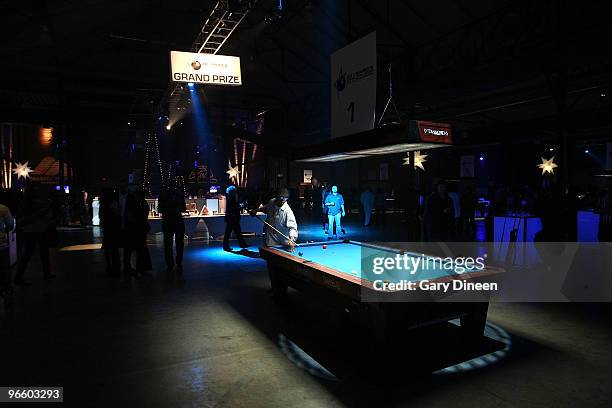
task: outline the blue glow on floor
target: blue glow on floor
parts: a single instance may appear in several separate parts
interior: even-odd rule
[[[242,252],[240,252],[240,247],[236,246],[233,252],[224,251],[221,245],[217,244],[192,250],[186,253],[186,259],[193,261],[205,261],[213,263],[234,264],[249,264],[260,261],[254,256],[259,253],[259,247],[255,245],[251,245]]]

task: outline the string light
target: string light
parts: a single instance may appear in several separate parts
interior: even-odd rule
[[[165,185],[164,174],[160,155],[159,148],[158,138],[156,132],[149,132],[145,146],[145,164],[143,178],[143,189],[151,195],[151,185],[150,178],[151,172],[149,168],[150,164],[149,156],[154,145],[154,149],[153,154],[157,155],[157,162],[162,185]]]
[[[149,193],[150,195],[150,189],[148,185],[147,184],[148,180],[147,176],[148,172],[148,160],[149,152],[150,132],[147,136],[147,139],[145,145],[145,158],[143,180],[143,189],[144,191]]]

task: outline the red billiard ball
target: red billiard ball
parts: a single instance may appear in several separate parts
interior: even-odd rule
[[[327,249],[327,245],[325,243],[323,246],[322,244],[322,249]]]

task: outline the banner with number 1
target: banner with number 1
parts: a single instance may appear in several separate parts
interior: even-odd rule
[[[376,106],[376,80],[377,76],[376,61],[376,33],[374,32],[331,54],[331,137],[334,138],[373,129],[375,120]]]

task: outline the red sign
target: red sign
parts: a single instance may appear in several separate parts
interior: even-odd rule
[[[421,141],[426,142],[432,142],[439,143],[452,144],[452,135],[451,126],[448,124],[430,122],[422,121],[417,121],[418,130]]]

